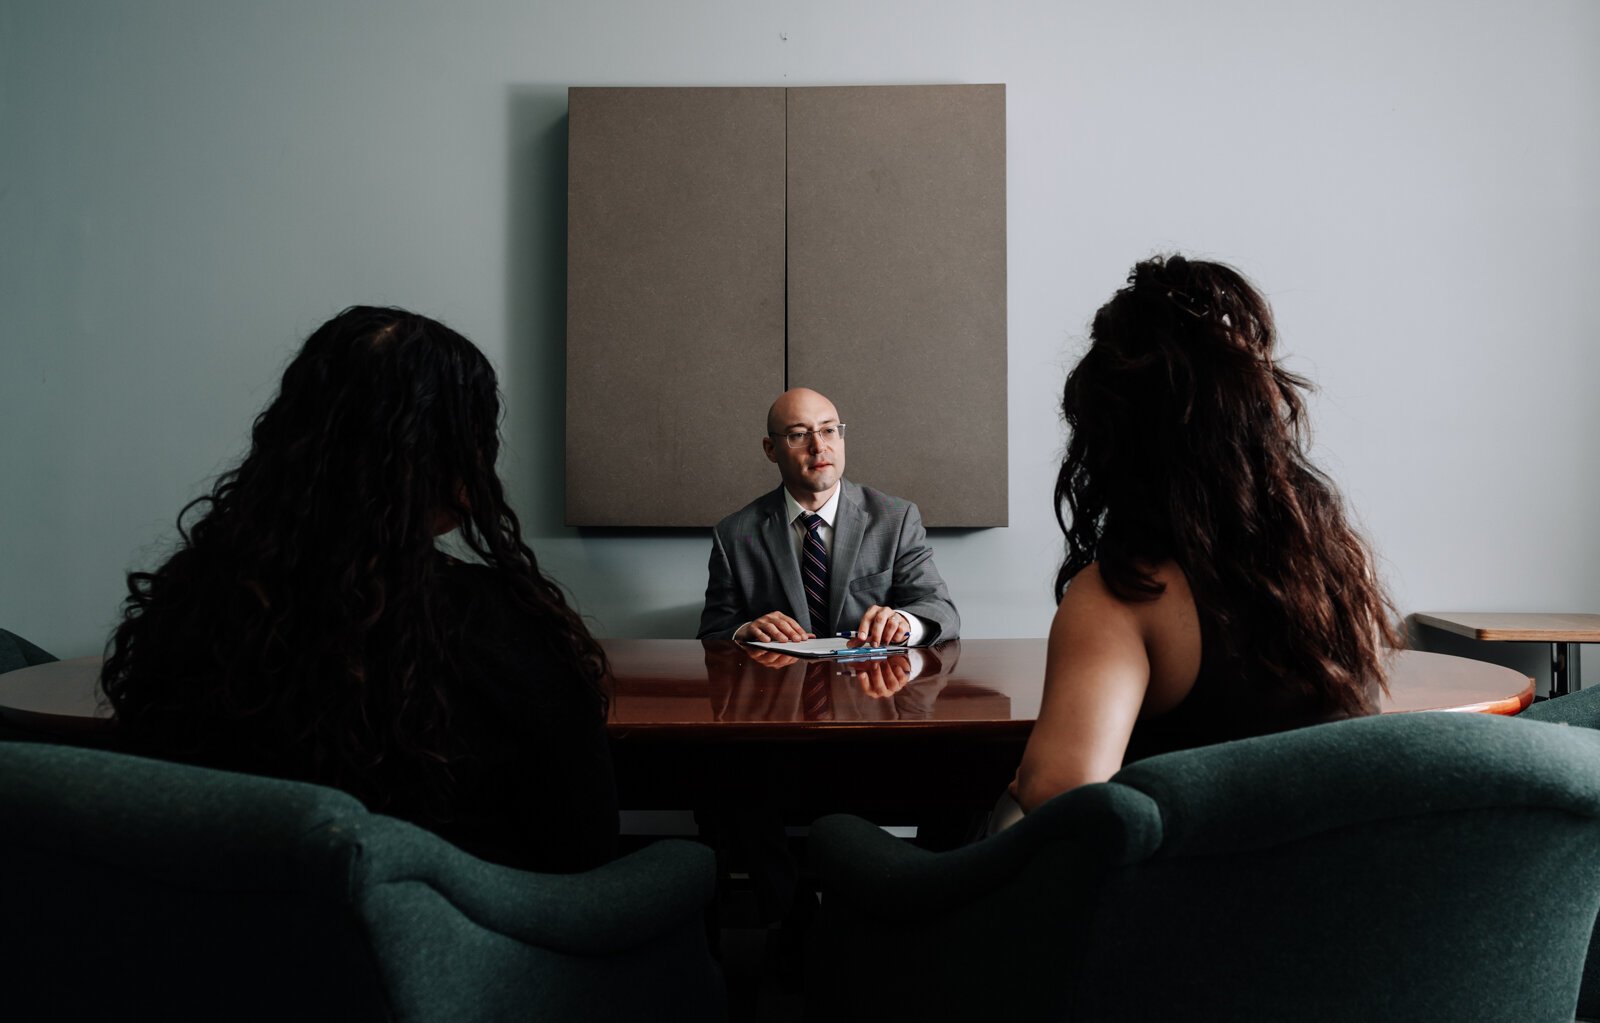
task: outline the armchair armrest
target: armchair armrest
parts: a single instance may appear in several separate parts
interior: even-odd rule
[[[1064,854],[1099,863],[1127,862],[1147,855],[1160,843],[1161,821],[1154,803],[1142,793],[1116,784],[1097,784],[1074,789],[1049,801],[1010,829],[972,845],[942,853],[929,852],[891,836],[869,822],[849,815],[830,815],[813,823],[808,847],[826,893],[874,916],[910,924],[943,916],[1002,887],[1033,863],[1040,845],[1055,841],[1073,847]]]
[[[367,885],[425,883],[476,925],[525,943],[574,954],[603,954],[643,945],[699,916],[715,896],[715,856],[709,848],[686,840],[663,840],[589,871],[576,874],[547,874],[524,871],[479,860],[426,831],[392,818],[374,816],[360,824],[363,855],[356,869],[365,871]]]

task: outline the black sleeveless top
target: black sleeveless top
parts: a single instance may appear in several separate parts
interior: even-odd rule
[[[1240,667],[1215,653],[1222,648],[1215,640],[1213,626],[1200,614],[1202,649],[1200,670],[1189,694],[1171,711],[1136,722],[1124,759],[1124,764],[1163,753],[1278,732],[1352,717],[1348,711],[1330,707],[1283,679],[1251,679]],[[1376,682],[1369,680],[1367,706],[1376,707],[1379,691]]]
[[[1163,714],[1136,722],[1124,759],[1124,764],[1162,753],[1272,733],[1351,717],[1350,713],[1295,684],[1292,679],[1255,677],[1234,659],[1223,655],[1216,625],[1197,598],[1195,607],[1201,630],[1201,665],[1193,688],[1175,708]],[[1165,516],[1159,511],[1165,498],[1153,490],[1119,503],[1118,513],[1107,516],[1098,551],[1101,561],[1157,564],[1175,559]],[[1376,708],[1379,691],[1375,680],[1368,680],[1366,706]]]

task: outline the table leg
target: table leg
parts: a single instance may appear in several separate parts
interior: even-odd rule
[[[1581,645],[1577,643],[1551,643],[1551,697],[1566,695],[1581,689]]]

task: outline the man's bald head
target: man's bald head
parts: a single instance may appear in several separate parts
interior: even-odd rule
[[[784,392],[772,405],[767,416],[767,435],[763,440],[763,447],[769,459],[777,465],[786,488],[802,506],[814,511],[824,503],[836,487],[845,467],[845,448],[842,428],[834,405],[823,395],[809,388],[797,387]],[[788,446],[789,436],[802,437],[795,447]]]
[[[767,430],[769,434],[786,432],[792,427],[807,428],[809,423],[829,418],[834,422],[838,421],[837,411],[829,400],[817,391],[803,387],[796,387],[788,390],[778,397],[770,407],[767,417]],[[826,412],[819,419],[817,414]]]

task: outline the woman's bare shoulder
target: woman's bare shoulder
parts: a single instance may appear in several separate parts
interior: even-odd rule
[[[1130,631],[1138,635],[1149,661],[1150,682],[1143,713],[1156,715],[1174,707],[1188,694],[1199,673],[1201,658],[1201,635],[1197,610],[1187,578],[1177,562],[1167,561],[1145,567],[1150,576],[1163,587],[1159,595],[1150,600],[1124,600],[1115,594],[1102,575],[1098,562],[1091,563],[1072,578],[1057,613],[1095,627]]]

